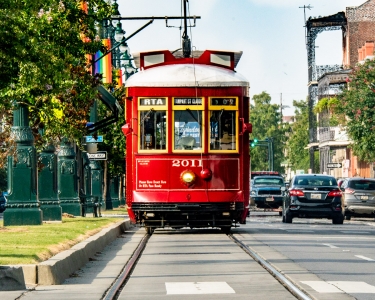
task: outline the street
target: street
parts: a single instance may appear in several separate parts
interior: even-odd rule
[[[249,238],[249,244],[267,246],[288,258],[302,268],[315,275],[324,282],[299,280],[302,287],[314,290],[322,295],[328,293],[339,294],[344,292],[351,295],[357,299],[374,299],[375,295],[375,224],[374,219],[353,219],[349,221],[345,221],[343,225],[332,225],[331,220],[323,219],[294,219],[292,224],[281,223],[281,218],[277,214],[267,213],[260,212],[251,214],[250,222],[239,230],[244,239]],[[278,266],[281,260],[275,259],[268,261]]]

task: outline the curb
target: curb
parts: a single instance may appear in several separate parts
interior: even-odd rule
[[[15,283],[11,286],[0,285],[0,290],[22,290],[25,285],[58,285],[63,283],[67,278],[86,264],[90,258],[94,257],[96,253],[101,251],[109,244],[124,232],[132,227],[130,220],[124,220],[102,230],[98,233],[79,243],[67,250],[61,252],[51,258],[50,259],[39,264],[29,265],[1,266],[5,269],[0,271],[0,278],[4,270],[6,272],[6,276],[9,280]],[[20,268],[22,268],[23,274],[19,274]]]

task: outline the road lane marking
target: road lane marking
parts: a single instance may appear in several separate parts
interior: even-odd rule
[[[369,261],[375,261],[375,259],[373,259],[360,255],[355,255],[355,257],[363,259]]]
[[[345,281],[329,281],[329,283],[334,285],[345,292],[346,293],[368,293],[375,294],[375,286],[365,283],[367,282]]]
[[[333,285],[332,285],[327,282],[321,281],[302,281],[300,282],[309,286],[319,293],[342,293],[344,292]]]
[[[339,248],[339,247],[329,244],[322,244],[329,247],[333,249],[334,248]]]
[[[286,231],[292,233],[313,233],[316,231],[310,230],[293,230],[283,229]]]
[[[302,281],[300,282],[309,286],[319,293],[351,293],[353,294],[358,293],[362,293],[375,294],[375,286],[365,283],[367,282],[351,281],[326,281],[328,282],[320,281]]]
[[[197,294],[232,294],[236,292],[225,282],[165,282],[166,289],[167,291],[167,295],[176,295]]]
[[[339,231],[345,234],[367,234],[370,232],[360,231]]]

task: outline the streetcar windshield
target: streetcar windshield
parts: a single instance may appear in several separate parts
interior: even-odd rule
[[[201,149],[202,145],[202,111],[186,109],[187,110],[174,110],[174,150],[197,150]]]
[[[140,140],[140,150],[162,150],[166,149],[166,138],[167,132],[166,127],[167,123],[166,116],[166,111],[158,111],[151,110],[147,111],[140,111],[140,133],[141,131]]]
[[[235,121],[236,111],[222,110],[217,110],[213,111],[210,111],[210,150],[236,150],[236,123]]]

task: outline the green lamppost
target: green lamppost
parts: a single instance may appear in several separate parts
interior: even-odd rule
[[[114,208],[118,208],[119,206],[119,177],[116,176],[112,178],[110,182],[111,182],[111,187],[110,191],[112,200],[112,207]]]
[[[77,169],[76,152],[75,154],[74,148],[71,142],[64,138],[61,143],[60,150],[58,153],[58,192],[63,213],[67,213],[76,216],[81,216],[81,207],[80,200],[78,194]]]
[[[38,196],[40,203],[41,209],[43,212],[43,221],[62,221],[62,210],[58,196],[57,189],[57,158],[55,152],[55,147],[51,144],[40,153],[38,160],[39,169],[38,178]]]
[[[16,148],[14,156],[8,156],[8,198],[7,208],[4,214],[4,226],[27,225],[42,225],[42,213],[37,196],[37,179],[36,156],[36,151],[34,145],[34,139],[29,125],[28,112],[28,106],[16,103],[13,115],[13,126],[11,130],[12,136],[16,144]]]

